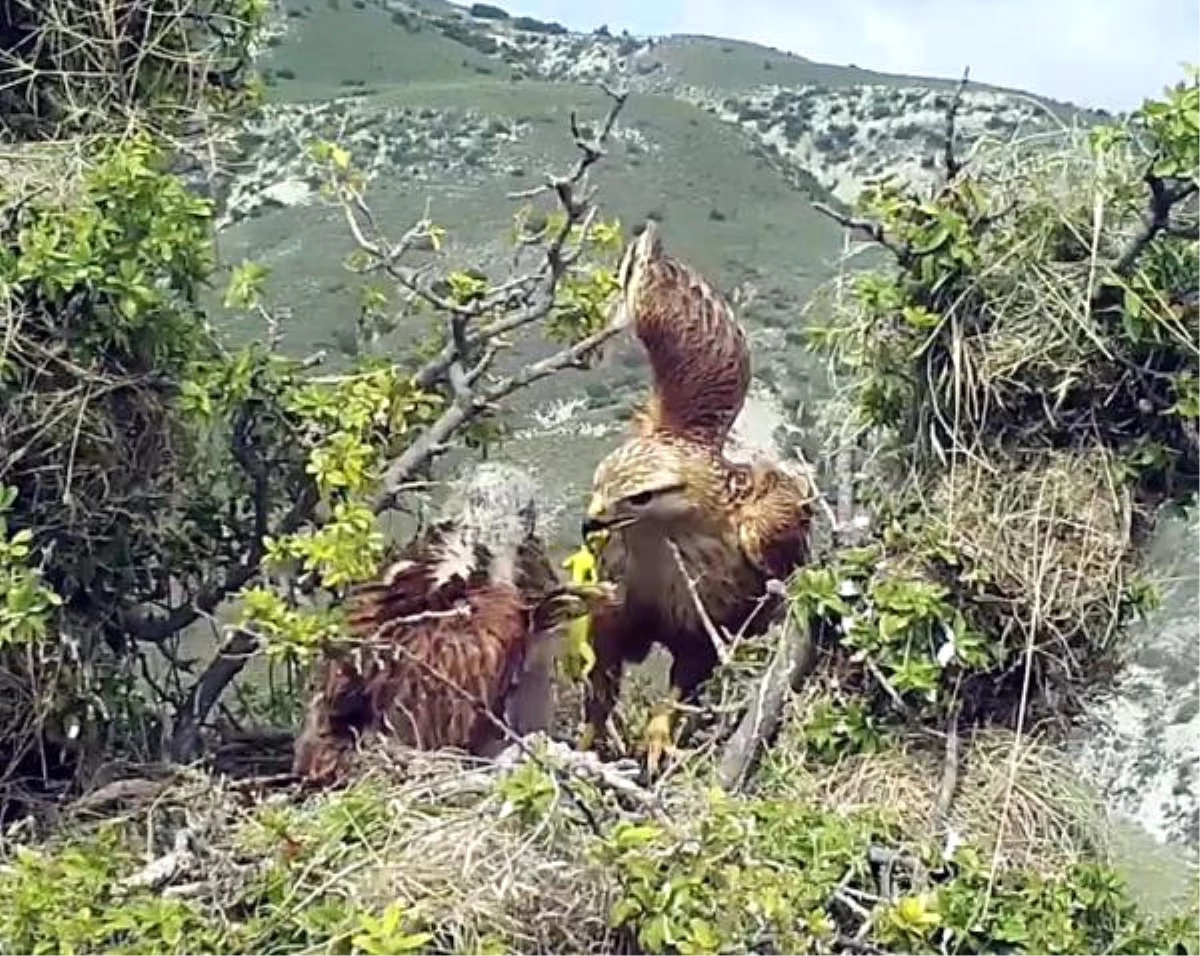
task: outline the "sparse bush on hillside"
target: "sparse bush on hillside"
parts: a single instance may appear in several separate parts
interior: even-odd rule
[[[555,35],[564,35],[569,31],[561,23],[544,21],[529,16],[519,16],[511,19],[511,24],[515,29],[527,32]]]
[[[481,3],[473,3],[469,8],[470,15],[477,18],[482,19],[508,20],[511,16],[507,11],[497,6]]]

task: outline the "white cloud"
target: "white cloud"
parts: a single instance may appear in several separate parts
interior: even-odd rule
[[[821,62],[856,65],[881,71],[954,78],[969,64],[973,79],[1087,105],[1129,109],[1183,77],[1181,63],[1199,61],[1200,7],[1194,0],[825,0],[820,3],[785,0],[526,0],[512,5],[519,12],[556,19],[578,29],[589,29],[602,22],[637,33],[705,33],[766,44]]]

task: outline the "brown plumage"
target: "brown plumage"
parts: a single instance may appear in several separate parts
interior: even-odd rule
[[[688,275],[687,280],[672,285],[641,282],[642,292],[624,289],[625,320],[630,321],[647,349],[654,370],[653,394],[646,413],[635,424],[634,435],[606,457],[594,471],[593,494],[582,529],[585,538],[598,532],[610,532],[600,561],[602,577],[618,585],[618,596],[593,611],[593,639],[597,656],[587,700],[588,739],[602,732],[618,694],[624,663],[642,661],[655,643],[663,645],[673,658],[670,676],[673,698],[693,699],[719,660],[710,632],[680,564],[694,583],[707,617],[718,631],[753,636],[764,631],[777,613],[780,597],[766,592],[769,579],[785,579],[808,559],[812,488],[803,480],[772,463],[733,464],[723,454],[723,445],[748,392],[749,348],[728,306],[694,271],[664,264],[661,243],[654,234],[626,255],[634,264],[622,264],[622,281],[639,287],[639,275]],[[670,718],[661,711],[648,728],[651,765],[667,745]]]
[[[634,414],[634,429],[640,434],[666,433],[721,447],[745,400],[750,384],[750,359],[744,333],[726,297],[694,268],[666,253],[658,226],[650,219],[625,251],[617,274],[622,289],[618,300],[616,324],[630,325],[646,351],[651,366],[653,386],[648,405]]]
[[[490,465],[478,467],[466,489],[465,501],[454,503],[452,515],[409,544],[402,554],[375,580],[353,589],[346,607],[350,644],[324,660],[295,750],[293,772],[311,784],[333,784],[345,775],[357,739],[376,733],[417,749],[454,748],[480,755],[489,754],[505,737],[496,722],[505,718],[506,707],[519,687],[531,650],[570,615],[583,610],[561,587],[535,533],[534,485],[518,471]]]

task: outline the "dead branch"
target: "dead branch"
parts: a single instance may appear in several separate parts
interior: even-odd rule
[[[878,244],[889,251],[902,266],[911,262],[913,257],[911,250],[905,245],[899,245],[886,234],[881,224],[866,219],[856,218],[840,212],[823,202],[812,202],[812,208],[836,222],[844,228]]]
[[[940,832],[946,828],[958,785],[960,764],[958,725],[958,711],[955,707],[948,718],[943,767],[943,772],[934,813],[935,825]]]
[[[1191,196],[1196,194],[1200,186],[1195,180],[1168,180],[1155,175],[1151,167],[1144,175],[1143,179],[1150,191],[1148,211],[1143,220],[1143,227],[1130,241],[1127,247],[1111,268],[1117,276],[1124,278],[1132,274],[1142,254],[1159,235],[1173,233],[1172,214],[1175,207]],[[1195,229],[1186,234],[1194,238]]]
[[[683,579],[714,649],[718,661],[722,666],[729,662],[729,652],[726,642],[717,629],[701,599],[696,581],[689,573],[683,560],[682,555],[676,543],[672,540],[668,540],[668,545],[672,552],[677,568]]]
[[[139,870],[122,880],[119,885],[123,889],[138,889],[145,888],[154,891],[160,890],[179,876],[193,867],[197,862],[197,857],[192,848],[194,837],[188,828],[178,830],[174,835],[173,846],[168,853],[151,861]]]
[[[255,635],[245,629],[237,629],[230,635],[216,656],[192,685],[176,714],[170,745],[170,759],[182,763],[194,759],[199,749],[201,727],[229,684],[243,669],[259,648],[260,641]]]
[[[440,295],[414,271],[399,262],[427,231],[427,223],[414,226],[393,246],[382,235],[368,206],[356,192],[343,192],[343,211],[356,244],[373,259],[370,269],[381,269],[402,286],[447,315],[447,340],[440,354],[416,373],[416,382],[426,388],[446,380],[452,396],[449,406],[387,467],[373,505],[377,513],[389,509],[415,476],[448,448],[453,437],[478,415],[494,409],[509,395],[568,368],[584,367],[584,359],[619,330],[606,328],[484,388],[478,388],[500,350],[499,338],[506,333],[547,317],[554,306],[559,283],[579,254],[563,252],[572,229],[588,226],[595,213],[590,191],[581,196],[577,191],[589,168],[604,155],[603,148],[627,97],[605,89],[613,101],[596,141],[585,141],[573,114],[571,132],[581,155],[568,175],[549,178],[541,189],[557,196],[566,214],[564,224],[555,234],[540,265],[533,273],[515,278],[467,304],[454,303]],[[259,574],[268,524],[265,513],[267,468],[248,450],[246,429],[235,430],[235,457],[254,485],[256,531],[246,559],[227,572],[221,582],[206,586],[192,601],[159,618],[148,621],[132,619],[126,625],[142,641],[160,641],[186,627],[200,615],[211,613],[221,601],[238,590]],[[192,760],[199,749],[200,729],[225,690],[258,649],[258,637],[238,629],[190,688],[178,712],[170,746],[173,760]],[[294,532],[310,517],[318,502],[314,487],[281,521],[273,533],[277,537]],[[470,324],[483,315],[506,309],[511,313],[474,330]]]
[[[504,398],[560,371],[579,366],[585,357],[620,331],[616,328],[606,328],[532,365],[481,392],[473,392],[469,386],[484,372],[483,360],[464,377],[457,394],[451,404],[428,429],[419,436],[385,471],[380,491],[372,503],[377,513],[393,506],[397,494],[408,481],[434,458],[446,450],[450,439],[464,426],[482,412],[493,408]]]
[[[444,380],[450,384],[451,402],[434,423],[388,466],[373,505],[377,512],[393,507],[401,486],[447,449],[450,438],[480,414],[492,409],[510,395],[560,371],[584,366],[584,359],[618,331],[608,327],[484,389],[477,388],[501,350],[500,337],[548,317],[555,304],[560,283],[581,252],[566,252],[566,242],[576,228],[585,233],[595,215],[591,190],[580,187],[590,167],[598,161],[628,95],[603,88],[613,102],[594,141],[584,138],[574,112],[571,117],[572,136],[580,155],[573,169],[565,176],[550,176],[543,185],[521,196],[553,193],[566,216],[547,246],[539,266],[530,273],[516,277],[468,303],[454,303],[440,296],[413,271],[396,262],[416,239],[411,231],[394,249],[374,230],[368,235],[371,221],[361,198],[353,195],[344,206],[348,225],[358,245],[400,285],[448,315],[448,336],[442,350],[414,375],[418,386],[428,388]],[[476,329],[471,323],[498,310],[510,313]]]
[[[778,732],[786,702],[793,688],[816,664],[815,646],[807,622],[797,622],[793,613],[786,616],[772,657],[746,712],[734,733],[724,746],[718,767],[718,781],[725,790],[733,792],[743,789],[750,779],[763,753]]]
[[[943,187],[954,181],[962,169],[964,164],[958,159],[955,151],[956,127],[958,114],[969,79],[969,65],[965,69],[947,108],[944,123],[943,164],[945,177]]]
[[[161,643],[193,624],[197,619],[211,615],[222,601],[242,588],[258,575],[265,552],[264,540],[268,535],[269,524],[267,487],[265,471],[257,470],[259,466],[251,463],[247,447],[239,447],[239,441],[245,442],[245,432],[234,438],[234,458],[251,476],[254,487],[253,493],[255,534],[251,536],[246,555],[240,562],[226,569],[219,579],[204,584],[192,598],[162,614],[154,615],[139,609],[132,609],[125,613],[121,623],[126,632],[139,641],[147,643]],[[290,509],[280,519],[271,533],[277,537],[292,534],[311,518],[319,499],[316,487],[309,483]]]

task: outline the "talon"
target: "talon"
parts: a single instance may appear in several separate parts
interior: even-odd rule
[[[646,759],[647,774],[652,778],[657,775],[659,765],[662,758],[675,752],[672,737],[671,719],[669,713],[660,712],[653,715],[647,725],[645,733]]]

